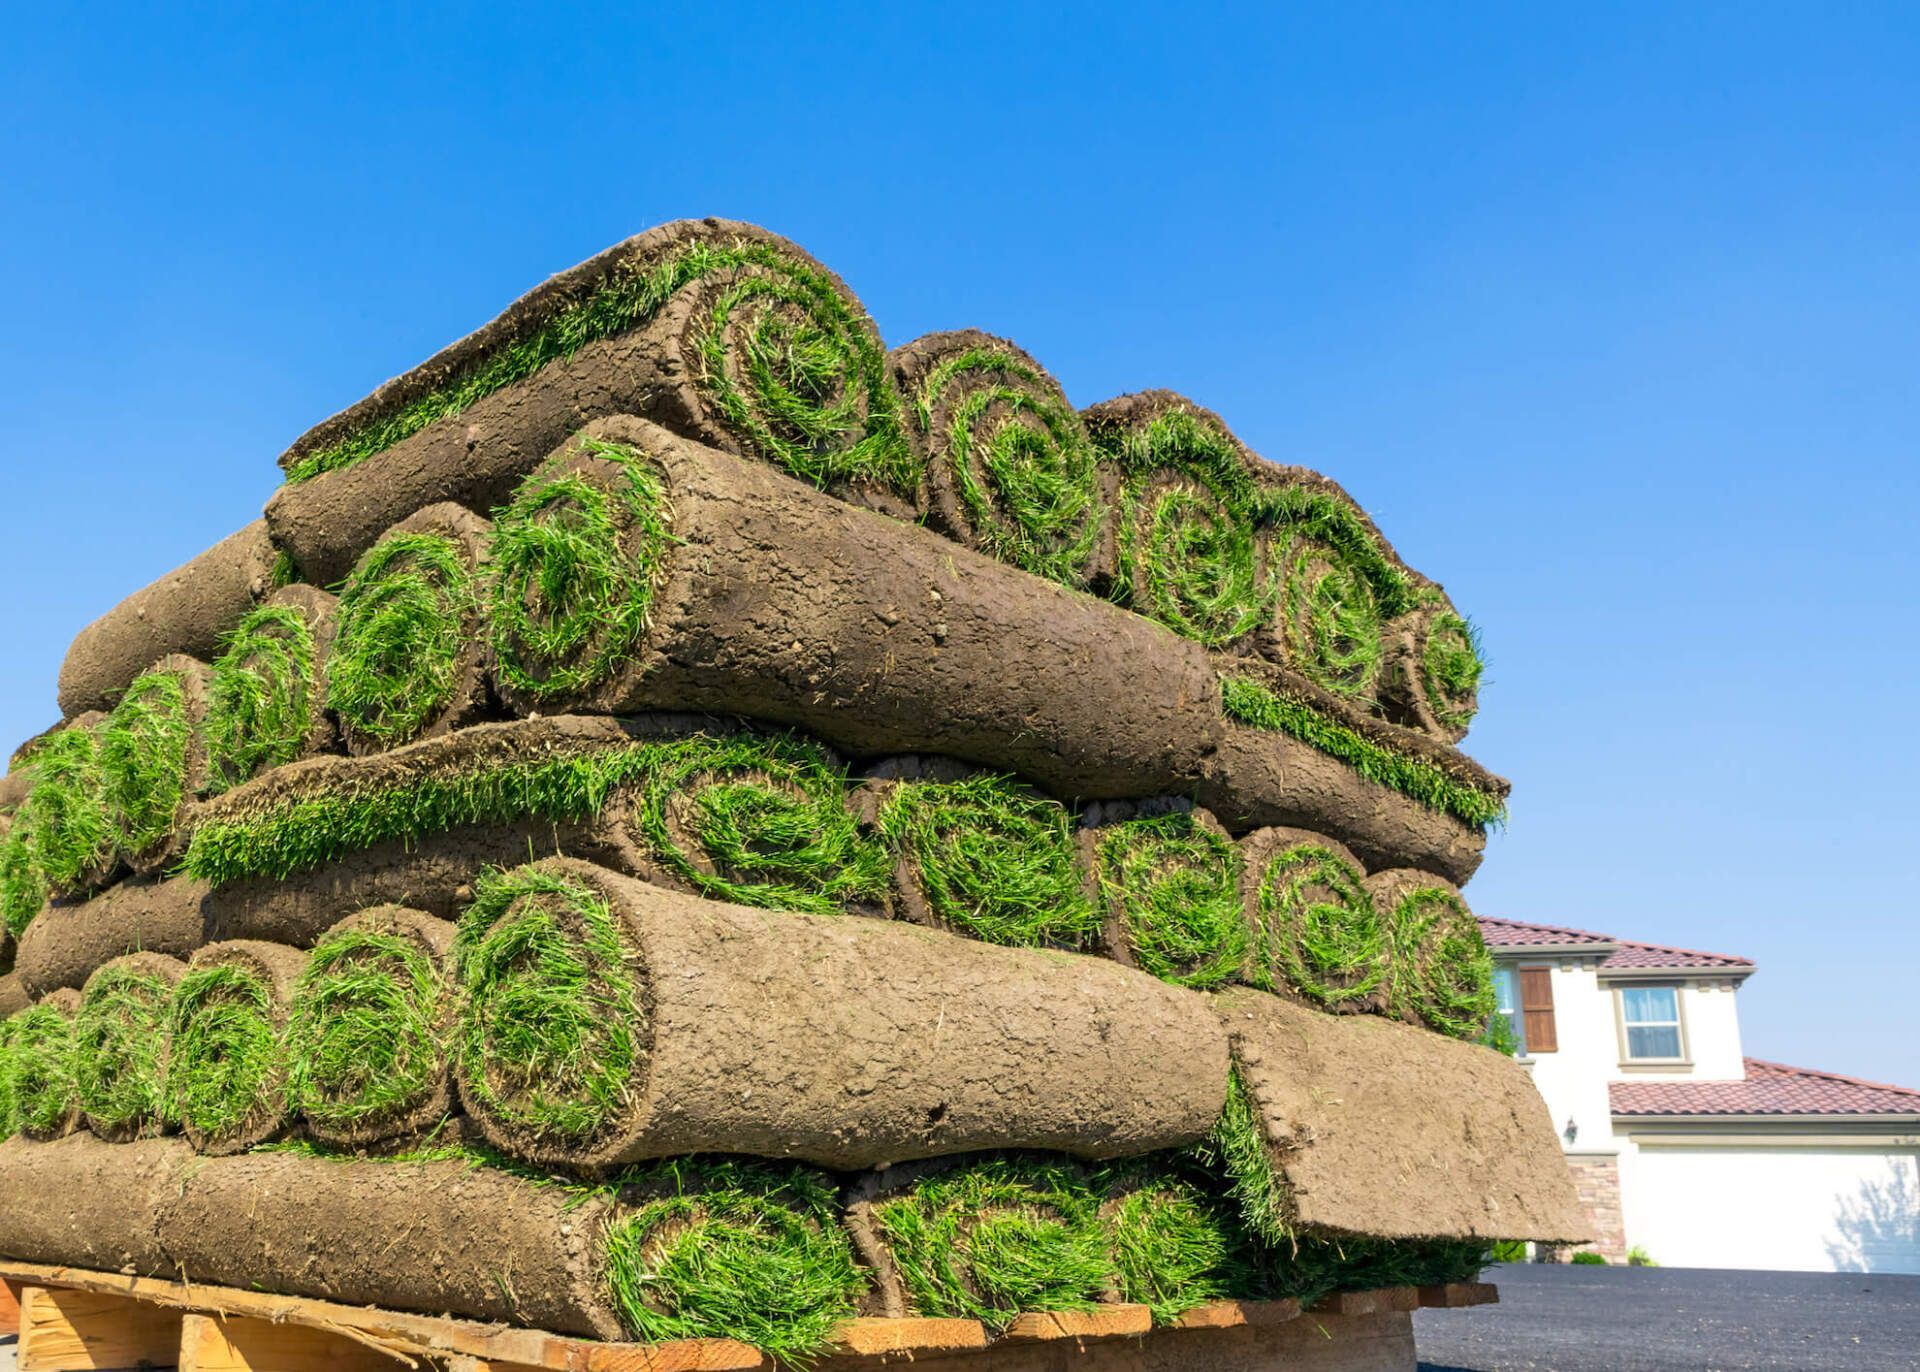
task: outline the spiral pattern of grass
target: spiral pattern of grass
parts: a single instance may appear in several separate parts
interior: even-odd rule
[[[381,920],[376,910],[337,926],[317,943],[294,993],[287,1029],[288,1103],[322,1137],[368,1131],[417,1111],[443,1088],[447,1071],[449,982],[431,948],[396,920]]]
[[[1239,894],[1240,861],[1236,847],[1225,835],[1205,826],[1189,810],[1123,821],[1101,830],[1095,847],[1100,888],[1138,967],[1164,980],[1198,989],[1212,988],[1237,977],[1245,964],[1250,938]]]
[[[186,672],[205,673],[199,663],[166,665],[137,677],[97,731],[99,766],[120,852],[134,858],[168,848],[185,802],[192,797],[202,768],[198,765],[198,719],[188,696],[200,684],[187,681]]]
[[[1275,546],[1277,586],[1277,631],[1282,659],[1320,687],[1339,697],[1364,703],[1375,697],[1383,658],[1381,605],[1373,583],[1326,544],[1300,538],[1284,548]]]
[[[1267,989],[1286,990],[1315,1005],[1332,1010],[1373,1008],[1386,990],[1392,948],[1387,930],[1364,885],[1364,875],[1350,855],[1329,843],[1306,840],[1286,844],[1267,856],[1258,871],[1254,902],[1256,932],[1253,981]]]
[[[1479,637],[1472,624],[1456,612],[1442,611],[1429,624],[1421,654],[1421,687],[1436,720],[1447,729],[1464,735],[1478,708],[1477,690],[1485,667]]]
[[[39,910],[37,901],[27,913],[28,893],[35,880],[46,893],[80,894],[110,873],[115,863],[115,826],[101,766],[96,728],[75,724],[46,736],[31,757],[32,783],[14,823],[26,846],[25,860],[32,877],[16,876],[9,889],[9,922],[16,935]],[[14,923],[21,912],[26,919]]]
[[[1234,1295],[1245,1286],[1235,1234],[1215,1202],[1166,1162],[1141,1162],[1119,1165],[1099,1181],[1098,1188],[1106,1197],[1100,1212],[1123,1301],[1148,1306],[1156,1323],[1167,1323],[1200,1304]]]
[[[1244,455],[1235,442],[1211,422],[1183,406],[1171,405],[1143,425],[1117,430],[1096,429],[1096,436],[1120,470],[1121,485],[1116,547],[1116,598],[1125,605],[1208,647],[1227,647],[1251,635],[1268,616],[1272,597],[1259,575],[1257,498]]]
[[[285,1073],[284,1016],[270,979],[257,970],[243,965],[223,963],[192,968],[176,987],[170,1013],[167,1088],[169,1111],[199,1140],[221,1141],[247,1134],[283,1112]]]
[[[327,700],[347,734],[386,749],[411,740],[451,706],[456,689],[462,653],[474,631],[477,596],[474,571],[465,549],[452,537],[425,530],[390,532],[363,555],[346,582],[339,599],[337,632],[327,667]]]
[[[37,915],[45,903],[47,890],[35,859],[28,826],[24,818],[10,817],[0,838],[0,916],[9,934],[17,938]]]
[[[884,848],[863,833],[847,805],[848,785],[843,766],[822,746],[792,735],[741,734],[728,737],[697,736],[660,746],[641,798],[641,823],[658,860],[679,879],[702,894],[740,904],[824,914],[837,913],[854,904],[882,902],[887,892],[891,862]]]
[[[1477,921],[1458,893],[1437,882],[1387,887],[1389,906],[1384,912],[1394,945],[1392,999],[1397,1014],[1451,1036],[1472,1040],[1484,1033],[1495,1006],[1492,961]]]
[[[75,1078],[73,1004],[78,995],[69,992],[50,997],[12,1016],[8,1050],[14,1111],[19,1132],[36,1139],[54,1139],[69,1133],[78,1122],[79,1106]]]
[[[139,964],[137,955],[132,959],[118,959],[99,968],[87,981],[73,1025],[75,1076],[78,1102],[93,1132],[106,1138],[127,1139],[163,1132],[169,1121],[165,1088],[165,1045],[175,981]]]
[[[1088,947],[1098,933],[1099,915],[1082,885],[1068,811],[1056,802],[1037,795],[1009,777],[981,775],[954,782],[904,781],[894,785],[878,815],[878,830],[909,865],[933,920],[988,942],[1078,949]]]
[[[629,446],[583,437],[570,452],[557,456],[525,480],[496,518],[491,535],[489,562],[490,633],[496,676],[504,689],[538,702],[564,701],[603,686],[642,642],[672,536],[671,517],[661,479],[648,460]]]
[[[1085,1173],[1070,1165],[1025,1158],[989,1158],[923,1177],[902,1195],[880,1200],[873,1207],[874,1226],[895,1265],[913,1314],[921,1317],[972,1318],[998,1331],[1026,1311],[1091,1311],[1115,1282],[1115,1268],[1099,1213],[1099,1197]]]
[[[829,1178],[808,1169],[726,1162],[691,1163],[677,1160],[623,1174],[617,1180],[624,1208],[606,1235],[607,1280],[617,1308],[633,1337],[649,1342],[701,1338],[739,1339],[784,1362],[825,1350],[840,1323],[854,1314],[864,1283],[838,1219],[836,1190]]]
[[[957,348],[903,379],[912,389],[909,398],[916,430],[925,448],[934,517],[953,536],[1001,560],[1064,584],[1082,585],[1104,518],[1098,465],[1082,421],[1050,376],[1012,345],[981,335],[956,338]],[[917,348],[906,354],[917,362]]]
[[[485,874],[476,883],[474,901],[460,921],[453,951],[458,982],[454,1055],[461,1094],[469,1112],[483,1115],[513,1134],[570,1148],[588,1147],[617,1121],[643,1070],[649,1043],[638,975],[629,966],[623,933],[605,898],[581,884],[533,867]]]
[[[217,794],[258,774],[297,759],[304,750],[323,689],[317,645],[309,618],[292,604],[270,603],[257,607],[241,619],[213,664],[205,727],[208,757],[208,789]]]

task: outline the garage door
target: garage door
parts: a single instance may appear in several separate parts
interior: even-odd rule
[[[1826,1270],[1920,1273],[1920,1148],[1721,1147],[1649,1145],[1643,1142],[1637,1153],[1622,1157],[1622,1202],[1628,1240],[1663,1265],[1776,1270]]]

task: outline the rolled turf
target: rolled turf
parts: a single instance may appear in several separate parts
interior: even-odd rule
[[[146,1277],[177,1277],[155,1221],[181,1170],[194,1160],[191,1151],[178,1139],[152,1139],[111,1144],[82,1131],[49,1143],[16,1138],[0,1143],[0,1253],[19,1261]]]
[[[840,1220],[836,1187],[827,1176],[807,1169],[721,1160],[676,1160],[626,1172],[616,1181],[621,1210],[607,1231],[608,1282],[627,1329],[644,1342],[725,1337],[749,1343],[776,1359],[806,1358],[828,1347],[839,1324],[856,1314],[866,1284]]]
[[[37,865],[27,822],[17,815],[0,817],[0,924],[5,924],[6,938],[17,948],[19,936],[40,913],[46,902],[46,887]]]
[[[1315,832],[1269,827],[1246,837],[1240,846],[1247,865],[1243,895],[1247,922],[1255,934],[1247,981],[1256,986],[1290,995],[1319,1008],[1340,1012],[1378,1011],[1387,1008],[1393,964],[1391,935],[1367,888],[1365,871],[1346,847]]]
[[[489,528],[485,521],[454,504],[440,504],[421,510],[394,526],[360,560],[340,591],[334,638],[326,664],[327,699],[349,751],[368,754],[460,727],[482,708],[488,696],[482,663],[479,574]]]
[[[875,808],[875,828],[896,854],[894,889],[900,914],[917,922],[995,943],[1027,947],[1092,948],[1100,932],[1101,914],[1089,897],[1077,862],[1072,816],[1063,806],[1008,777],[979,774],[952,780],[878,780],[869,784],[881,792]]]
[[[168,865],[183,845],[182,829],[188,807],[205,785],[207,770],[204,723],[212,674],[203,662],[178,654],[164,658],[136,678],[97,730],[99,765],[119,852],[138,873],[155,873]]]
[[[1005,1144],[1105,1158],[1179,1144],[1203,1135],[1216,1117],[1225,1075],[1225,1043],[1192,995],[1101,959],[992,947],[903,923],[766,912],[684,896],[568,859],[552,859],[484,880],[455,942],[461,1001],[456,1030],[456,1074],[465,1108],[495,1147],[530,1162],[592,1168],[708,1150],[791,1158],[844,1169]]]
[[[285,1033],[291,996],[307,963],[307,954],[284,946],[252,940],[229,940],[207,945],[193,955],[188,973],[176,987],[169,1024],[167,1087],[168,1106],[197,1152],[235,1154],[278,1137],[294,1123],[286,1098],[287,1060]]]
[[[387,525],[433,502],[452,499],[484,513],[506,502],[514,484],[586,420],[622,412],[648,416],[711,445],[765,461],[815,485],[908,493],[914,476],[881,346],[863,309],[837,278],[793,244],[752,226],[721,219],[668,224],[635,237],[548,281],[489,324],[302,437],[281,460],[292,482],[270,501],[266,518],[309,580],[325,583],[340,577]]]
[[[1210,815],[1185,806],[1140,812],[1083,830],[1082,846],[1091,863],[1105,915],[1104,945],[1117,959],[1178,985],[1207,990],[1241,976],[1251,942],[1240,899],[1240,857],[1233,842]]]
[[[48,1140],[63,1137],[81,1126],[80,1105],[76,1089],[73,1021],[80,1004],[80,993],[70,990],[58,990],[12,1016],[8,1053],[13,1103],[18,1130],[29,1139]]]
[[[32,785],[11,826],[8,845],[17,845],[4,868],[8,925],[18,936],[38,913],[40,903],[49,895],[70,897],[87,893],[119,870],[113,813],[100,763],[98,731],[105,715],[83,715],[39,741],[30,761]]]
[[[77,1099],[89,1130],[114,1143],[162,1133],[172,1125],[165,1082],[166,1039],[174,990],[187,971],[186,964],[175,958],[141,951],[111,960],[89,976],[73,1021],[73,1061]]]
[[[1252,475],[1258,463],[1217,416],[1168,391],[1148,391],[1105,402],[1084,412],[1087,427],[1118,480],[1112,593],[1119,602],[1210,648],[1227,648],[1250,638],[1269,617],[1272,596],[1260,576],[1258,492]]]
[[[998,1331],[1024,1312],[1087,1311],[1115,1295],[1119,1277],[1100,1213],[1100,1197],[1085,1171],[1068,1162],[1046,1158],[991,1156],[948,1163],[910,1165],[874,1175],[856,1190],[848,1219],[875,1268],[876,1310],[895,1316],[975,1319]]]
[[[325,750],[333,740],[333,729],[325,708],[324,664],[331,648],[336,612],[336,597],[308,585],[284,586],[242,618],[222,643],[221,652],[213,662],[205,724],[209,790],[217,793],[302,756]]]
[[[1370,876],[1366,886],[1388,929],[1393,948],[1393,971],[1389,1007],[1396,1016],[1458,1038],[1478,1038],[1486,1029],[1495,1008],[1491,959],[1475,917],[1453,884],[1427,873],[1399,868]]]
[[[1436,591],[1432,598],[1390,625],[1387,660],[1382,675],[1381,702],[1392,718],[1454,744],[1464,738],[1478,709],[1478,688],[1485,665],[1478,631]]]
[[[889,354],[889,363],[908,410],[907,430],[922,468],[931,523],[950,537],[1017,567],[1068,585],[1086,585],[1101,546],[1107,499],[1102,472],[1084,425],[1055,380],[1026,353],[1008,341],[973,330],[928,335]]]
[[[286,1032],[287,1100],[314,1139],[333,1147],[355,1148],[427,1133],[452,1113],[453,1105],[448,1060],[452,998],[448,962],[454,935],[453,924],[401,906],[384,905],[345,918],[318,941],[295,988]]]
[[[1093,1180],[1120,1301],[1147,1305],[1159,1325],[1207,1302],[1251,1293],[1245,1239],[1226,1207],[1191,1175],[1183,1161],[1161,1155],[1111,1166]]]
[[[60,708],[69,719],[83,712],[110,710],[133,680],[159,659],[175,652],[207,660],[216,655],[222,636],[275,585],[276,554],[264,521],[257,520],[125,600],[81,631],[69,648],[59,674],[58,693]]]

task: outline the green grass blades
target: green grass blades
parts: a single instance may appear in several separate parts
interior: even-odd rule
[[[1491,959],[1476,919],[1459,895],[1441,885],[1415,887],[1397,894],[1386,914],[1393,944],[1393,1001],[1396,1012],[1456,1038],[1474,1039],[1484,1033],[1495,1006]]]
[[[327,667],[327,700],[348,735],[387,749],[411,740],[453,705],[461,658],[475,630],[477,595],[474,571],[461,544],[450,536],[425,530],[390,532],[363,555],[340,592],[336,635]]]
[[[295,760],[303,753],[322,686],[313,628],[306,614],[291,604],[266,604],[251,611],[239,621],[213,665],[205,727],[208,757],[208,789],[217,794],[259,773]]]
[[[1224,647],[1247,637],[1267,618],[1272,597],[1258,576],[1256,493],[1238,445],[1208,421],[1186,409],[1168,408],[1145,424],[1108,439],[1108,449],[1123,475],[1117,544],[1119,597],[1127,606],[1208,647]]]
[[[1119,1165],[1100,1175],[1095,1184],[1105,1199],[1100,1211],[1117,1277],[1121,1300],[1148,1306],[1156,1323],[1167,1323],[1196,1306],[1232,1295],[1246,1287],[1239,1236],[1220,1206],[1168,1159],[1154,1159]]]
[[[287,1029],[288,1099],[291,1107],[324,1134],[383,1133],[381,1126],[405,1119],[438,1099],[444,1110],[448,1055],[449,981],[430,947],[400,922],[366,916],[328,933],[316,945],[294,993]]]
[[[1303,1236],[1259,1253],[1262,1283],[1269,1298],[1294,1298],[1307,1306],[1332,1293],[1447,1284],[1474,1280],[1491,1259],[1491,1246],[1481,1241],[1389,1240],[1350,1237]]]
[[[75,1082],[72,1007],[64,998],[59,1003],[47,999],[12,1016],[8,1056],[10,1061],[13,1104],[18,1131],[35,1138],[52,1139],[68,1133],[76,1122],[79,1105]]]
[[[1429,761],[1395,750],[1326,715],[1305,702],[1245,677],[1222,677],[1222,705],[1227,718],[1252,727],[1286,733],[1353,767],[1362,777],[1396,791],[1436,811],[1449,814],[1478,831],[1503,825],[1507,814],[1505,802],[1498,795],[1458,779]]]
[[[1335,696],[1366,704],[1376,697],[1383,659],[1383,619],[1378,592],[1361,569],[1344,560],[1334,548],[1310,539],[1297,538],[1289,542],[1274,538],[1269,547],[1274,564],[1269,571],[1278,583],[1276,634],[1284,661]]]
[[[485,1113],[514,1133],[571,1147],[589,1146],[620,1118],[647,1051],[647,1030],[636,971],[629,967],[623,934],[604,898],[581,883],[535,866],[485,874],[476,883],[475,899],[459,923],[455,946],[458,989],[454,1056],[468,1110]]]
[[[884,355],[868,321],[824,273],[767,243],[713,238],[681,243],[661,260],[632,264],[615,271],[591,294],[458,371],[404,407],[303,457],[288,473],[290,483],[353,464],[584,347],[644,325],[680,290],[699,288],[695,342],[701,384],[728,423],[757,454],[818,485],[841,479],[877,481],[908,492],[914,475],[900,426],[899,404],[885,378]]]
[[[660,746],[641,800],[641,823],[659,861],[701,894],[741,904],[823,914],[839,913],[851,905],[883,902],[888,891],[891,863],[885,848],[863,833],[847,806],[848,784],[843,767],[823,747],[796,736],[741,734],[728,737],[697,736]]]
[[[1478,631],[1464,617],[1448,609],[1433,615],[1426,626],[1420,653],[1420,686],[1433,717],[1444,728],[1457,734],[1464,733],[1478,711],[1478,690],[1485,666]]]
[[[1075,949],[1089,947],[1099,931],[1099,914],[1083,889],[1068,811],[1057,803],[1033,793],[1010,778],[981,775],[954,782],[904,781],[895,784],[877,816],[880,832],[912,866],[932,918],[960,931],[993,943]]]
[[[45,903],[47,891],[36,860],[27,819],[17,816],[6,821],[4,834],[0,834],[0,916],[9,932],[17,938],[37,915]]]
[[[137,677],[98,730],[98,763],[120,851],[132,858],[166,848],[195,779],[189,771],[198,720],[190,708],[189,693],[202,683],[189,684],[185,672],[203,673],[199,664],[155,670]]]
[[[12,1137],[20,1130],[14,1080],[15,1067],[12,1046],[14,1028],[12,1019],[0,1020],[0,1140]]]
[[[105,965],[89,977],[73,1022],[75,1084],[78,1102],[94,1132],[112,1138],[130,1138],[162,1132],[168,1122],[164,1069],[164,1051],[175,982],[139,966],[118,962]]]
[[[1294,1241],[1294,1207],[1283,1179],[1273,1166],[1266,1135],[1257,1111],[1237,1070],[1230,1073],[1223,1112],[1209,1136],[1190,1150],[1197,1165],[1224,1184],[1227,1199],[1245,1233],[1255,1242],[1271,1246],[1288,1246]]]
[[[166,1097],[174,1117],[204,1139],[221,1140],[237,1135],[282,1112],[285,1072],[283,1023],[271,983],[257,971],[241,965],[219,964],[192,968],[176,987],[171,1013]]]
[[[824,1351],[840,1323],[854,1314],[865,1284],[838,1218],[835,1187],[826,1176],[805,1169],[741,1163],[676,1160],[617,1177],[624,1206],[605,1238],[608,1280],[617,1307],[633,1336],[647,1342],[721,1337],[749,1343],[789,1365]]]
[[[1104,515],[1096,456],[1078,415],[1049,376],[1009,348],[983,344],[943,359],[928,372],[912,399],[914,417],[928,447],[933,479],[949,486],[956,500],[960,535],[998,559],[1064,584],[1083,585],[1089,559],[1099,539]]]
[[[101,766],[96,728],[74,725],[45,737],[29,762],[34,780],[15,819],[15,830],[23,835],[31,879],[10,872],[8,895],[9,919],[17,934],[38,910],[38,903],[16,923],[28,904],[33,880],[46,892],[78,895],[107,874],[114,864],[115,828]]]
[[[1139,967],[1164,980],[1198,989],[1213,988],[1239,976],[1247,958],[1250,938],[1239,894],[1240,860],[1233,841],[1202,823],[1189,811],[1126,820],[1099,830],[1095,846],[1099,886]]]
[[[510,503],[496,513],[489,551],[490,637],[498,676],[504,687],[541,702],[573,699],[605,685],[640,646],[648,627],[654,596],[672,542],[671,515],[660,476],[648,458],[628,446],[582,437],[569,452],[552,459],[519,487]]]
[[[1283,844],[1264,856],[1254,893],[1256,940],[1253,982],[1266,989],[1288,991],[1321,1008],[1336,1009],[1377,1009],[1385,1000],[1391,950],[1387,929],[1363,885],[1364,875],[1349,855],[1328,844],[1301,841]]]
[[[1086,1173],[1072,1165],[1027,1158],[989,1158],[923,1177],[902,1194],[880,1200],[872,1207],[876,1233],[889,1251],[914,1315],[976,1319],[997,1331],[1025,1311],[1090,1311],[1116,1283],[1115,1267],[1099,1212],[1099,1195]]]

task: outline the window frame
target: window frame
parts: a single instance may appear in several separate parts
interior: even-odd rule
[[[1685,1008],[1684,981],[1657,980],[1617,983],[1612,987],[1621,1067],[1656,1069],[1691,1066],[1691,1058]],[[1625,1012],[1625,993],[1630,990],[1667,990],[1673,993],[1674,1017],[1670,1020],[1628,1022]],[[1632,1052],[1630,1028],[1665,1028],[1669,1026],[1675,1028],[1678,1051],[1676,1056],[1639,1056]]]
[[[1505,1017],[1517,1048],[1515,1058],[1524,1059],[1531,1056],[1526,1039],[1519,979],[1519,968],[1515,963],[1497,961],[1494,966],[1495,998],[1494,1015]],[[1511,1006],[1503,1008],[1501,1003],[1503,985]]]

